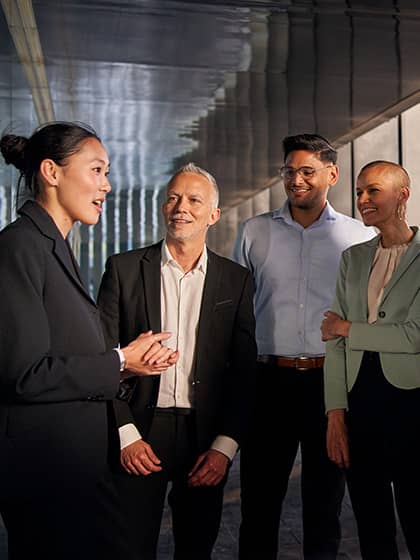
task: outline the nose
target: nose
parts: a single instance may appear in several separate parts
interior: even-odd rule
[[[357,201],[360,205],[369,200],[369,197],[367,192],[365,191],[360,191],[358,197]]]
[[[187,201],[186,197],[183,196],[179,196],[176,201],[175,208],[175,209],[177,212],[181,212],[186,211]]]
[[[301,173],[296,170],[294,176],[292,180],[294,184],[305,184],[305,180],[301,174]]]
[[[104,178],[102,182],[101,189],[99,189],[106,193],[110,192],[112,188],[108,179],[107,176],[104,176]]]

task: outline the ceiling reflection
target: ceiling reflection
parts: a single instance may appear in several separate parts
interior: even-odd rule
[[[108,254],[152,242],[162,235],[161,205],[164,186],[176,167],[193,160],[214,174],[221,188],[221,206],[225,209],[239,204],[272,182],[282,161],[281,140],[286,135],[305,131],[321,133],[340,146],[420,101],[420,74],[417,55],[420,51],[420,9],[416,0],[328,0],[230,1],[126,0],[122,2],[107,0],[17,0],[13,2],[1,0],[0,25],[0,128],[11,127],[15,132],[29,134],[39,121],[52,114],[59,120],[78,120],[91,124],[99,133],[110,154],[113,192],[107,204],[106,218],[90,232],[80,229],[80,257],[85,268],[93,270],[94,284]],[[0,163],[0,220],[7,221],[14,215],[9,186],[16,181],[12,171]],[[48,83],[41,82],[43,68]]]

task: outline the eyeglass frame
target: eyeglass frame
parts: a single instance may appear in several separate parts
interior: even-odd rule
[[[279,175],[282,180],[292,180],[298,173],[304,180],[312,178],[318,171],[328,168],[333,167],[332,163],[323,167],[317,168],[313,168],[312,166],[306,165],[300,167],[296,169],[290,166],[282,166],[279,170]],[[301,171],[305,169],[311,170],[308,176],[304,176]],[[289,177],[285,176],[285,170],[287,169],[292,173]]]

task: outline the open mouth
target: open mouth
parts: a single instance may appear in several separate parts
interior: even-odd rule
[[[94,205],[101,211],[102,211],[102,208],[104,200],[100,199],[95,199],[93,202]]]

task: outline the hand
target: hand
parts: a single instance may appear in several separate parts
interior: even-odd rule
[[[221,482],[225,475],[230,461],[228,457],[222,453],[213,449],[211,449],[200,455],[189,474],[189,480],[188,485],[192,487],[203,486],[214,486]]]
[[[349,468],[350,463],[349,458],[349,451],[347,429],[345,422],[344,409],[337,409],[328,411],[327,443],[327,452],[331,461],[341,468]]]
[[[337,314],[331,311],[326,311],[324,314],[324,319],[321,324],[320,328],[322,335],[322,341],[334,340],[340,337],[348,337],[351,325],[351,322],[343,319]]]
[[[137,375],[156,375],[165,371],[178,360],[179,353],[171,348],[164,346],[159,342],[166,340],[172,336],[171,333],[166,332],[156,333],[152,333],[152,330],[141,334],[127,346],[121,349],[125,357],[126,363],[125,369],[130,372]]]
[[[150,444],[141,439],[139,439],[121,450],[120,458],[121,464],[128,474],[141,475],[148,475],[154,472],[158,472],[162,470],[160,464],[161,462],[154,452]]]

